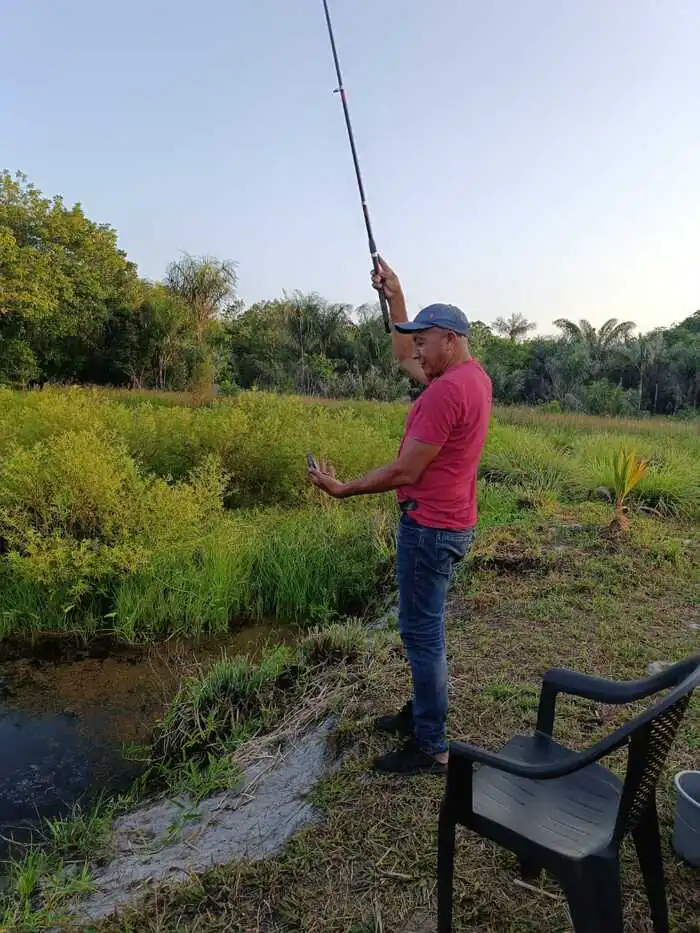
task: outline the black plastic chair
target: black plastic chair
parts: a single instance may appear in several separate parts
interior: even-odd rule
[[[460,742],[451,743],[446,789],[440,812],[438,848],[438,933],[452,933],[453,868],[456,824],[460,824],[516,853],[524,879],[534,880],[543,869],[554,875],[565,891],[576,933],[623,933],[619,851],[624,836],[631,831],[640,862],[656,933],[670,933],[656,802],[657,781],[695,687],[700,684],[700,653],[641,681],[617,683],[563,669],[552,669],[544,676],[535,735],[513,737],[498,754]],[[660,701],[597,744],[579,753],[556,743],[552,738],[557,694],[564,693],[607,704],[627,704],[665,690],[669,691]],[[625,745],[629,745],[625,782],[596,762]]]

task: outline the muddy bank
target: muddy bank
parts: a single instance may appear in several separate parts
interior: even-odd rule
[[[0,662],[0,837],[26,838],[41,819],[67,813],[76,802],[89,803],[99,792],[126,789],[138,774],[142,766],[124,756],[125,746],[137,746],[149,742],[152,728],[183,679],[193,668],[216,661],[222,653],[258,656],[268,643],[293,640],[296,636],[292,629],[265,624],[246,629],[225,638],[198,642],[173,640],[143,648],[110,645],[106,641],[85,645],[55,638],[41,641],[37,655]]]
[[[317,812],[306,798],[314,786],[334,765],[326,750],[326,739],[333,722],[327,719],[293,741],[270,743],[254,763],[248,766],[237,789],[212,796],[195,805],[187,798],[162,801],[143,807],[118,820],[115,825],[114,858],[93,876],[94,890],[88,899],[74,906],[73,913],[77,921],[90,921],[110,915],[145,894],[147,888],[188,880],[193,874],[240,859],[256,861],[279,850],[290,837],[317,818]]]

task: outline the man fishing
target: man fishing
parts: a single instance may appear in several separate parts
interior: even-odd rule
[[[313,484],[337,499],[396,490],[401,512],[396,561],[399,596],[399,629],[412,674],[412,697],[399,712],[378,718],[377,729],[406,739],[398,749],[375,758],[376,771],[406,774],[423,772],[446,773],[447,763],[446,721],[448,706],[448,679],[445,631],[445,604],[453,570],[470,548],[477,518],[476,495],[477,470],[488,427],[492,395],[490,378],[471,356],[468,343],[469,322],[463,312],[450,304],[433,304],[421,310],[412,323],[408,321],[404,295],[397,276],[382,259],[372,277],[372,285],[388,300],[394,355],[409,377],[426,387],[409,412],[397,460],[346,484],[314,467],[309,472]]]

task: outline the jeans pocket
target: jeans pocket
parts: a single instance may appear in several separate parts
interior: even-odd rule
[[[474,539],[474,529],[469,529],[465,531],[456,531],[444,530],[439,532],[437,546],[438,544],[438,551],[443,553],[451,559],[453,563],[457,563],[463,559],[468,552]]]

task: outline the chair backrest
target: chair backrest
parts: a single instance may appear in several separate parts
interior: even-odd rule
[[[655,790],[660,775],[695,688],[700,685],[700,655],[668,669],[668,682],[662,685],[661,689],[672,688],[666,696],[649,709],[629,723],[629,743],[627,771],[622,794],[616,829],[616,837],[620,839],[629,832],[634,830],[644,816],[655,799]]]

